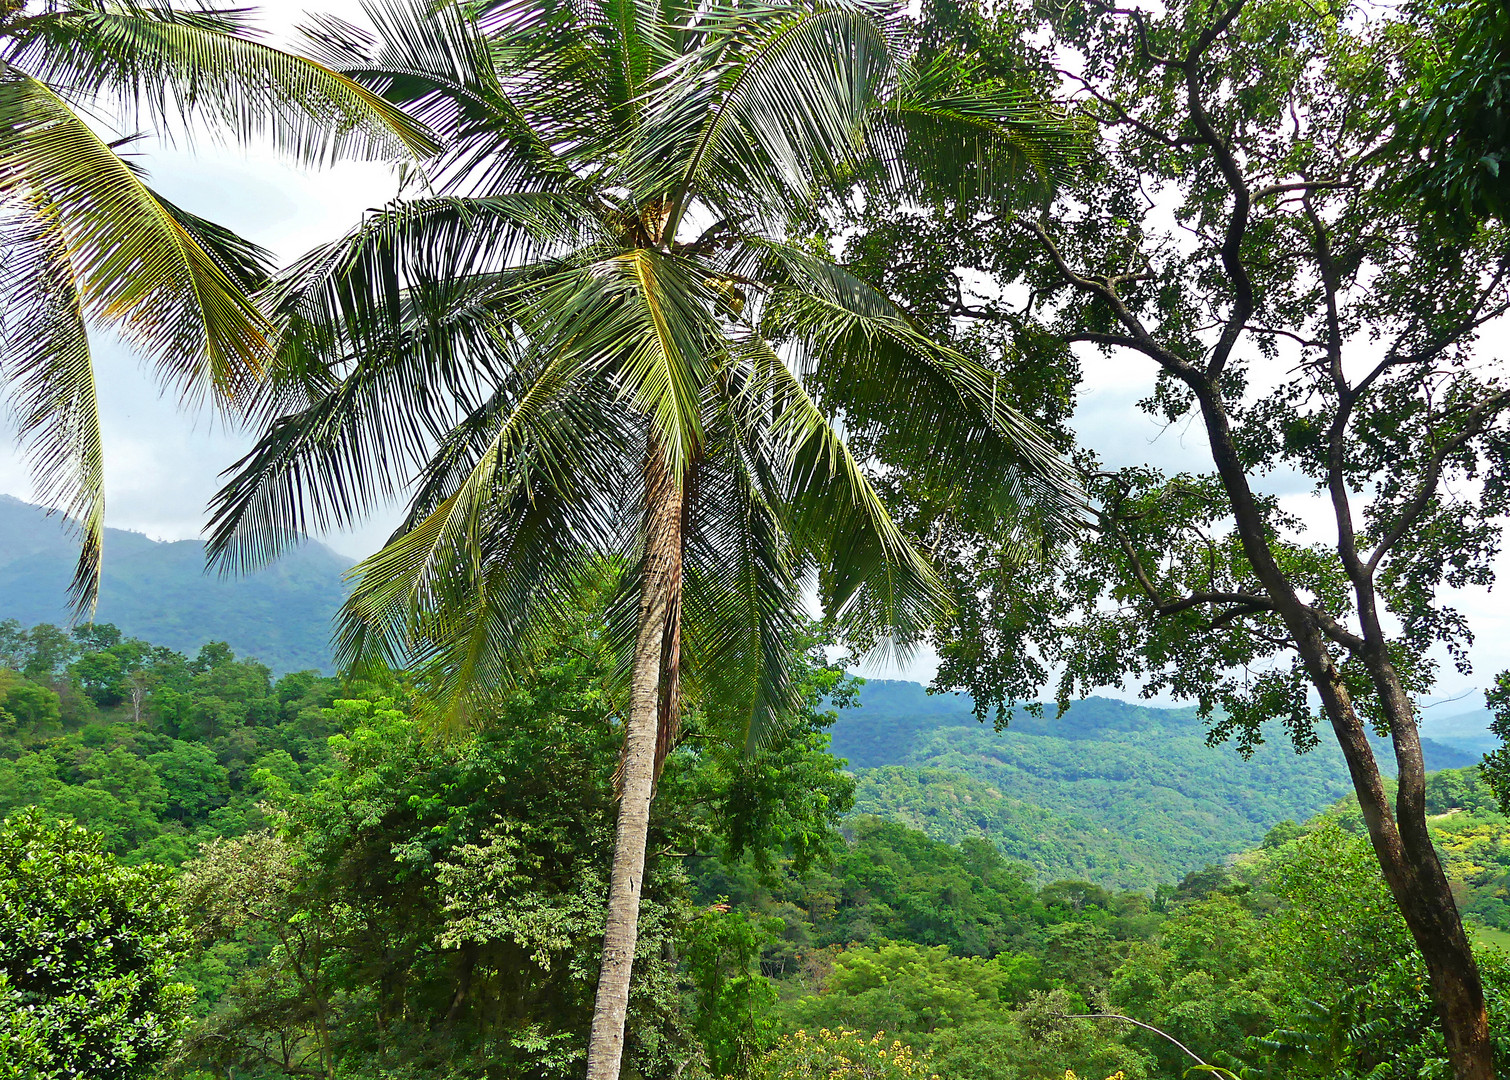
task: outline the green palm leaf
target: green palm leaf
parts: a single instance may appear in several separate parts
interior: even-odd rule
[[[78,610],[88,610],[97,592],[103,547],[104,513],[103,464],[94,376],[83,310],[60,232],[35,216],[23,216],[0,229],[0,375],[9,386],[20,437],[45,503],[60,507],[81,534],[81,552],[70,587],[70,600]]]
[[[88,101],[104,93],[120,97],[162,131],[181,131],[189,121],[201,121],[242,141],[266,134],[281,149],[305,161],[317,162],[346,157],[387,158],[430,154],[438,148],[431,134],[402,110],[353,81],[320,64],[253,40],[242,9],[204,7],[188,10],[116,0],[82,0],[28,21],[12,48],[11,61],[73,100]]]

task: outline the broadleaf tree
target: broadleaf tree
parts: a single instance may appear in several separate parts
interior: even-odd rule
[[[340,156],[395,159],[429,152],[435,145],[423,127],[370,91],[327,67],[259,41],[245,9],[118,0],[0,2],[0,394],[8,399],[41,499],[76,522],[83,545],[70,592],[77,612],[92,611],[98,589],[104,526],[104,467],[90,330],[110,327],[154,365],[160,385],[190,401],[211,398],[226,405],[245,395],[269,360],[269,326],[248,295],[267,279],[271,261],[265,250],[161,197],[122,150],[134,140],[113,138],[87,119],[114,105],[129,123],[143,123],[167,137],[191,138],[196,128],[243,141],[264,136],[299,160],[314,163]]]
[[[922,37],[934,49],[976,48],[996,70],[1069,85],[1100,134],[1092,165],[1029,213],[977,198],[943,213],[873,199],[849,220],[853,255],[915,315],[1040,397],[1042,415],[1067,428],[1063,389],[1083,379],[1082,357],[1097,350],[1147,377],[1143,411],[1182,432],[1190,463],[1171,472],[1150,460],[1104,463],[1087,450],[1078,457],[1097,525],[1044,562],[1026,562],[987,525],[938,511],[928,480],[890,472],[905,526],[934,532],[944,574],[961,594],[977,598],[939,628],[939,689],[966,689],[1000,724],[1050,686],[1061,703],[1103,686],[1129,686],[1197,702],[1213,737],[1248,749],[1280,728],[1304,751],[1329,730],[1343,750],[1384,877],[1424,958],[1453,1069],[1462,1080],[1494,1074],[1481,982],[1454,900],[1427,832],[1417,698],[1431,689],[1444,660],[1466,675],[1472,630],[1449,590],[1490,584],[1507,504],[1505,419],[1510,403],[1493,334],[1510,305],[1510,237],[1490,214],[1463,220],[1423,193],[1420,103],[1441,78],[1442,12],[1428,9],[1372,20],[1354,5],[1251,0],[1141,8],[1071,0],[1039,12],[978,13],[965,4],[929,8]],[[1392,793],[1367,736],[1388,735],[1399,780]]]
[[[329,19],[317,28],[318,57],[433,127],[447,146],[428,166],[430,189],[367,216],[352,233],[297,262],[264,295],[280,333],[279,359],[258,403],[267,433],[236,470],[217,503],[211,550],[232,568],[264,561],[311,528],[351,522],[384,497],[407,493],[410,513],[384,549],[358,566],[337,635],[341,662],[410,666],[442,716],[463,722],[548,643],[581,581],[615,566],[620,600],[610,617],[623,653],[625,745],[604,949],[586,1068],[593,1080],[619,1074],[650,804],[659,768],[677,737],[681,696],[691,692],[758,743],[792,706],[788,664],[810,576],[838,635],[859,646],[914,644],[950,603],[942,581],[892,519],[836,422],[837,387],[890,408],[865,434],[955,491],[992,490],[1002,520],[1045,533],[1076,524],[1078,490],[1067,468],[985,367],[928,337],[882,293],[788,230],[865,175],[958,188],[1041,190],[1075,153],[1079,129],[998,80],[971,85],[962,63],[913,64],[890,8],[866,4],[600,4],[525,2],[474,6],[393,3],[369,9],[375,35]]]
[[[104,849],[103,838],[69,821],[55,821],[33,806],[0,822],[0,1047],[5,1048],[4,1074],[54,1080],[87,1075],[108,1080],[135,1080],[153,1075],[172,1056],[187,1019],[194,988],[175,979],[176,970],[189,954],[189,935],[166,869],[153,865],[124,867]]]

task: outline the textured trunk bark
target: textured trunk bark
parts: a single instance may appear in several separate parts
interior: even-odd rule
[[[1382,874],[1426,965],[1455,1080],[1493,1080],[1496,1076],[1481,977],[1449,885],[1428,834],[1425,815],[1425,770],[1411,701],[1376,634],[1365,644],[1361,655],[1392,727],[1391,738],[1398,766],[1397,800],[1393,814],[1362,720],[1358,717],[1323,634],[1296,595],[1292,584],[1273,558],[1217,391],[1210,384],[1192,384],[1200,403],[1215,463],[1231,502],[1244,551],[1288,627],[1345,756]],[[1353,579],[1360,612],[1372,613],[1372,586],[1366,579]],[[1352,525],[1339,509],[1339,531]]]
[[[645,857],[659,737],[664,657],[676,649],[667,636],[677,634],[675,619],[682,562],[682,489],[668,470],[661,449],[652,442],[645,465],[646,503],[646,566],[631,677],[621,791],[601,968],[587,1057],[587,1080],[617,1080],[620,1072]]]
[[[1403,712],[1385,702],[1394,729],[1391,733],[1400,774],[1395,814],[1391,814],[1388,799],[1361,720],[1357,717],[1335,670],[1327,663],[1327,674],[1317,681],[1353,777],[1370,838],[1386,882],[1424,959],[1456,1080],[1492,1080],[1496,1076],[1482,982],[1450,888],[1426,829],[1424,805],[1425,775],[1416,727],[1407,698]]]
[[[1389,883],[1427,966],[1456,1080],[1492,1080],[1495,1072],[1483,986],[1462,921],[1426,826],[1424,760],[1412,703],[1393,665],[1383,656],[1371,657],[1368,666],[1390,724],[1398,774],[1396,822],[1405,873],[1399,885]]]
[[[1200,401],[1217,466],[1231,498],[1244,550],[1288,626],[1344,755],[1380,869],[1424,962],[1456,1080],[1493,1080],[1496,1072],[1483,984],[1450,886],[1425,825],[1425,769],[1411,699],[1381,647],[1364,653],[1364,661],[1389,721],[1399,775],[1394,814],[1366,732],[1323,636],[1276,563],[1254,515],[1244,513],[1253,500],[1222,410],[1210,388]],[[1354,582],[1360,607],[1372,600],[1362,582]]]

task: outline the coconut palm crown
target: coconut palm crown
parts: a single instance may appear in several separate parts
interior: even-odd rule
[[[104,514],[103,463],[89,335],[91,324],[111,327],[155,364],[162,386],[190,398],[208,394],[226,403],[243,393],[270,358],[269,327],[247,294],[266,279],[267,255],[255,246],[156,195],[137,166],[119,155],[124,140],[107,140],[84,116],[105,105],[170,136],[196,125],[239,140],[264,135],[300,160],[315,162],[338,156],[394,158],[432,152],[436,146],[423,127],[368,89],[326,67],[256,41],[244,10],[116,0],[0,0],[0,391],[9,399],[43,500],[67,513],[82,528],[83,548],[71,590],[77,610],[91,611],[98,587]]]
[[[736,705],[746,739],[759,743],[790,705],[787,657],[805,580],[815,581],[828,618],[848,641],[913,644],[950,600],[926,559],[894,524],[843,436],[863,424],[866,444],[931,473],[939,491],[997,492],[1004,528],[1072,526],[1078,497],[1069,472],[1036,428],[1002,400],[993,372],[926,337],[894,302],[834,262],[825,246],[788,239],[791,225],[861,183],[903,183],[922,197],[968,183],[1009,190],[1043,184],[1071,153],[1075,130],[957,59],[911,63],[890,9],[870,4],[515,0],[500,4],[398,3],[370,7],[374,34],[328,19],[316,31],[319,59],[414,115],[442,137],[446,149],[426,166],[426,189],[367,216],[353,232],[291,266],[263,296],[280,333],[278,362],[256,404],[267,431],[218,496],[210,549],[224,567],[261,564],[311,530],[350,525],[387,497],[408,495],[409,515],[384,548],[359,566],[336,633],[340,662],[407,665],[449,715],[468,716],[544,646],[584,580],[606,565],[622,567],[617,619],[627,679],[625,761],[603,963],[587,1068],[592,1080],[618,1076],[648,815],[657,769],[675,740],[682,692]]]

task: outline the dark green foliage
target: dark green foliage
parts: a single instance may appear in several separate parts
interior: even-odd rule
[[[104,848],[100,838],[69,822],[59,823],[34,808],[11,815],[0,827],[0,1048],[8,1074],[46,1080],[87,1077],[91,1080],[134,1080],[151,1076],[176,1047],[192,988],[175,980],[175,969],[187,953],[188,936],[173,894],[172,873],[158,866],[123,867]]]
[[[329,770],[331,759],[325,740],[336,729],[322,711],[333,699],[337,682],[312,672],[296,673],[273,683],[268,667],[239,659],[221,642],[205,646],[192,658],[124,636],[107,624],[95,624],[69,636],[46,624],[11,635],[12,659],[34,679],[0,669],[0,815],[31,804],[73,819],[101,835],[108,849],[130,862],[181,863],[204,841],[217,836],[236,836],[264,822],[258,805],[272,786],[305,791]],[[123,691],[104,693],[99,684],[89,688],[80,672],[114,671]]]
[[[773,983],[761,974],[761,950],[783,925],[780,919],[757,919],[720,903],[704,910],[689,921],[682,932],[682,956],[691,999],[690,1012],[711,1073],[719,1077],[748,1075],[776,1029],[770,1010],[778,997]]]
[[[1510,210],[1510,8],[1501,0],[1416,0],[1412,7],[1417,17],[1429,21],[1435,31],[1417,59],[1422,70],[1404,94],[1402,142],[1415,152],[1401,184],[1408,197],[1422,198],[1438,214],[1438,223],[1449,236],[1461,236],[1489,218],[1504,221]]]

